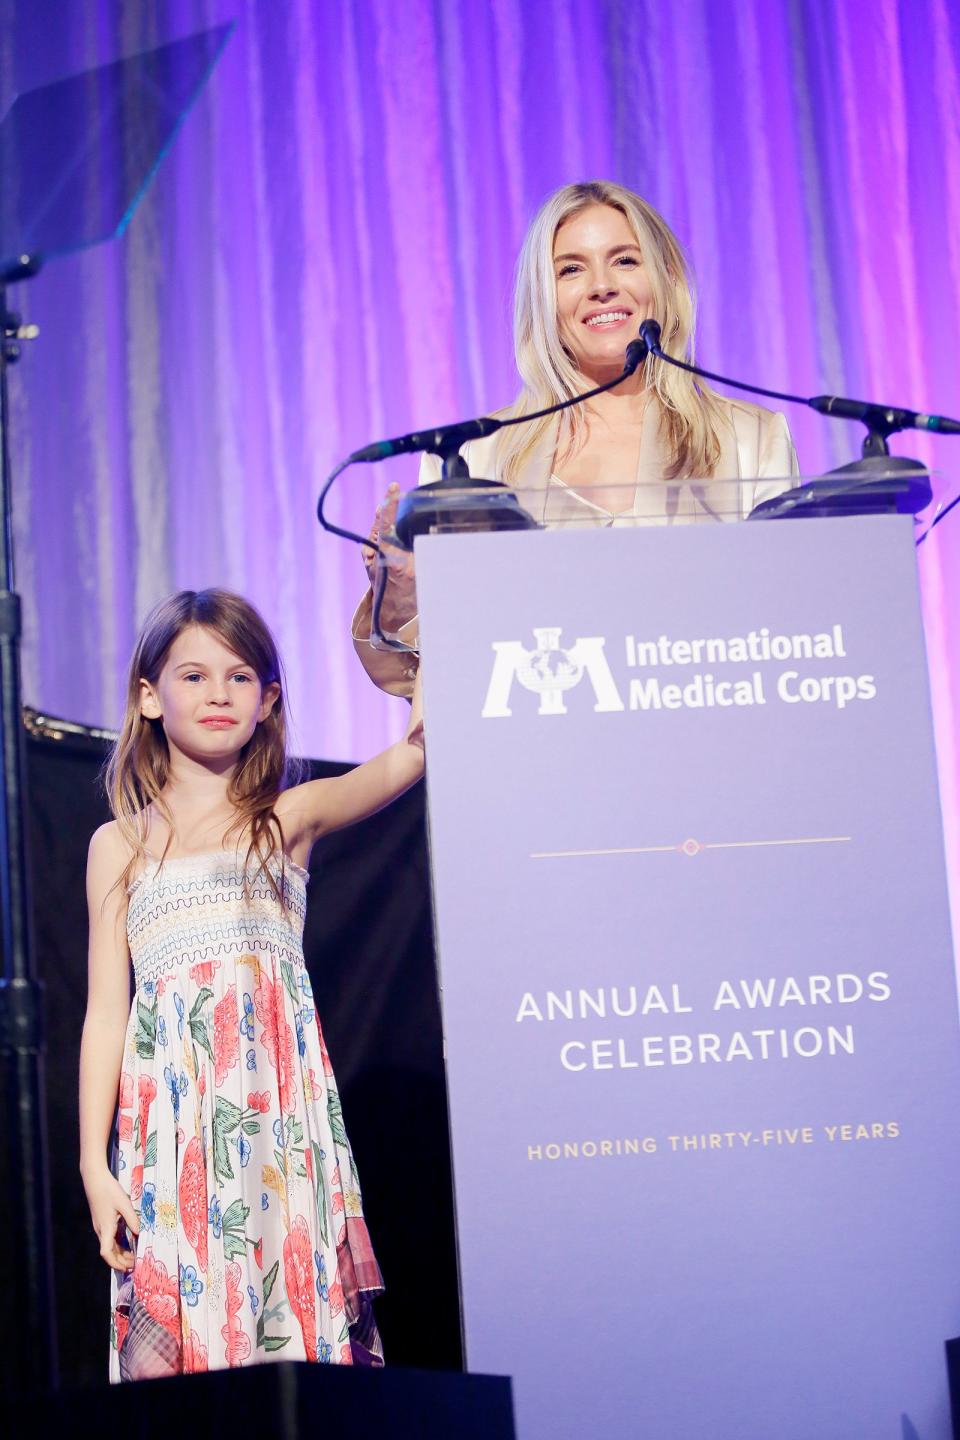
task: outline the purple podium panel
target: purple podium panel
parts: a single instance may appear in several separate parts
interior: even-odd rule
[[[741,525],[428,537],[416,543],[428,744],[429,820],[448,1073],[465,1340],[470,1369],[513,1375],[520,1440],[617,1435],[728,1440],[947,1440],[950,1424],[944,1341],[960,1332],[960,1040],[926,669],[909,519],[882,517]]]

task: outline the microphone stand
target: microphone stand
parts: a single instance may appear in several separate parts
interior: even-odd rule
[[[34,338],[35,326],[21,327],[20,317],[8,309],[6,286],[37,273],[40,258],[24,255],[0,271],[0,593],[0,905],[2,912],[3,975],[0,979],[0,1059],[3,1069],[3,1093],[8,1098],[6,1162],[16,1180],[10,1187],[12,1213],[9,1240],[19,1268],[18,1292],[22,1309],[11,1330],[10,1374],[16,1391],[55,1387],[58,1379],[49,1198],[43,1019],[43,984],[36,971],[32,932],[32,913],[25,834],[27,787],[21,684],[21,601],[14,588],[10,417],[7,370],[19,357],[19,340]]]

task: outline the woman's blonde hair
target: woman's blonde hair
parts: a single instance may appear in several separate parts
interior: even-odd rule
[[[104,772],[110,809],[132,855],[120,880],[126,888],[145,857],[149,806],[153,805],[167,820],[170,831],[162,856],[168,853],[173,833],[172,817],[162,794],[170,771],[170,754],[161,719],[147,719],[142,712],[141,679],[155,687],[174,641],[186,628],[195,625],[211,632],[257,674],[262,688],[277,683],[280,691],[271,709],[242,750],[228,788],[228,798],[237,811],[223,838],[249,831],[246,870],[253,856],[280,900],[283,892],[267,866],[278,850],[283,861],[282,831],[273,809],[280,794],[293,777],[288,757],[283,668],[273,637],[258,611],[241,596],[213,587],[202,591],[181,591],[157,604],[145,621],[130,664],[124,721]]]
[[[679,242],[659,213],[632,191],[612,182],[595,181],[565,185],[548,197],[530,225],[518,259],[514,308],[515,359],[524,386],[509,415],[532,413],[586,389],[583,376],[562,341],[558,323],[554,247],[559,227],[589,206],[606,205],[625,216],[641,252],[654,303],[653,316],[661,324],[663,349],[674,357],[692,361],[695,306],[692,278]],[[721,410],[716,393],[679,370],[649,357],[645,363],[645,379],[659,403],[661,428],[669,451],[668,478],[712,475],[719,459]],[[495,474],[509,484],[519,484],[523,469],[554,420],[550,417],[533,424],[506,428],[498,433],[495,454]],[[568,410],[571,444],[582,438],[584,422],[582,407]]]

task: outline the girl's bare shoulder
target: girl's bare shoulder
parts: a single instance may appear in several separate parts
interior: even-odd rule
[[[88,875],[93,879],[108,880],[111,885],[123,871],[132,858],[133,852],[129,843],[122,833],[116,821],[111,820],[98,827],[92,834],[88,849]]]

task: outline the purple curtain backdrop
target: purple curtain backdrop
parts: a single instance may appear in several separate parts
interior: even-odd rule
[[[55,263],[15,298],[43,332],[12,377],[18,582],[26,603],[25,697],[76,720],[117,723],[126,658],[145,608],[172,588],[220,583],[247,592],[275,625],[287,662],[301,748],[331,758],[362,758],[397,733],[403,715],[368,684],[348,644],[348,620],[363,579],[355,548],[322,535],[312,515],[322,477],[344,453],[371,438],[496,407],[515,392],[508,311],[513,261],[528,218],[547,190],[574,177],[608,176],[634,187],[667,214],[693,257],[701,292],[700,358],[712,366],[806,394],[835,391],[955,414],[960,408],[960,9],[948,0],[341,0],[0,0],[0,98],[236,16],[237,31],[123,239]],[[947,520],[921,554],[948,837],[957,873],[960,843],[960,514]],[[859,432],[792,409],[802,466],[810,474],[853,457]],[[363,530],[387,478],[413,479],[401,462],[348,474],[333,513]],[[936,466],[944,494],[960,468],[960,446],[911,436],[894,447]]]

